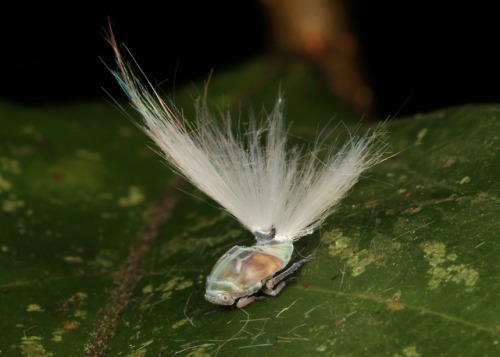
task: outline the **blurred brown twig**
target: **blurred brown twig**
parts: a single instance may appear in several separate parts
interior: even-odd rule
[[[376,114],[373,91],[366,78],[360,58],[360,49],[358,41],[353,32],[349,15],[347,0],[261,0],[265,6],[271,25],[273,47],[279,51],[299,54],[313,61],[324,74],[332,90],[355,110],[355,112],[364,117],[373,118]]]

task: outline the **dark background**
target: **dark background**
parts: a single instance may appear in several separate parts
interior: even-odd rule
[[[105,1],[97,3],[79,1],[57,2],[11,2],[0,6],[0,99],[22,104],[49,105],[85,100],[104,100],[103,87],[118,95],[117,86],[101,60],[113,66],[113,55],[103,37],[108,15],[114,25],[114,32],[119,42],[125,42],[143,69],[154,82],[162,82],[164,87],[177,86],[206,77],[213,68],[217,74],[232,65],[266,52],[269,48],[267,19],[262,4],[257,1],[181,1],[164,0],[152,2]],[[500,101],[499,43],[500,27],[496,10],[477,2],[455,1],[368,1],[354,0],[350,2],[353,22],[361,42],[363,59],[370,81],[374,88],[380,116],[412,114],[454,105]]]

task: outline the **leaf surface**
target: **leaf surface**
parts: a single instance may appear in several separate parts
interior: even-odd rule
[[[319,231],[296,242],[296,258],[314,253],[316,258],[297,273],[297,281],[287,286],[279,296],[255,303],[242,310],[214,306],[203,300],[204,280],[216,261],[230,246],[254,244],[252,235],[200,193],[176,177],[149,146],[151,142],[121,113],[108,104],[79,104],[58,108],[22,108],[4,103],[0,105],[0,296],[2,308],[0,351],[10,356],[67,356],[88,354],[115,356],[204,355],[258,356],[274,354],[293,356],[316,355],[384,355],[397,356],[442,355],[499,355],[500,313],[499,243],[500,105],[463,106],[388,122],[389,142],[394,156],[372,168]],[[281,89],[287,102],[286,116],[294,136],[311,139],[329,123],[328,129],[340,121],[353,128],[360,120],[330,94],[315,72],[304,63],[264,58],[215,76],[209,87],[209,101],[218,106],[229,105],[234,114],[252,105],[257,113],[262,105],[269,110]],[[175,101],[189,117],[193,115],[192,98],[203,92],[203,85],[191,86],[176,94]]]

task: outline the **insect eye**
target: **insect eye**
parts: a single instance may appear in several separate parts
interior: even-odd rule
[[[231,294],[226,293],[222,293],[218,295],[218,297],[220,302],[226,305],[229,305],[233,303],[234,301],[234,299],[229,295]]]

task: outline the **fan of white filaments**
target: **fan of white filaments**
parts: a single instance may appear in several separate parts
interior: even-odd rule
[[[259,123],[252,117],[243,136],[234,133],[229,115],[217,118],[208,110],[205,100],[199,101],[196,120],[191,122],[170,102],[163,101],[149,81],[142,82],[121,55],[113,36],[109,39],[114,49],[119,70],[114,74],[135,108],[144,117],[145,131],[161,149],[168,163],[195,185],[217,202],[251,231],[269,233],[274,227],[277,240],[295,240],[314,231],[332,211],[358,180],[363,171],[382,160],[386,145],[383,140],[384,131],[379,128],[360,137],[352,136],[338,151],[333,147],[318,159],[320,147],[318,143],[306,151],[298,147],[287,147],[287,133],[283,120],[283,100],[279,98],[273,110],[267,114],[267,118]]]

